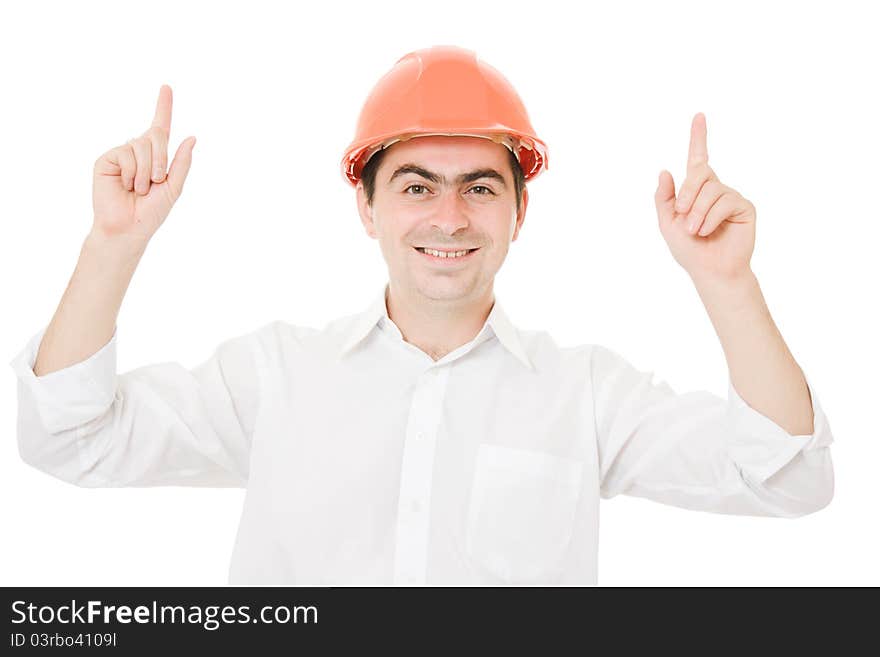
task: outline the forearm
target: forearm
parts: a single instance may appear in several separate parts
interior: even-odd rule
[[[77,265],[55,313],[42,339],[33,372],[41,376],[85,360],[106,344],[112,337],[122,300],[146,245],[139,241],[128,238],[108,238],[91,231],[83,243]]]
[[[776,423],[792,435],[810,435],[813,431],[812,421],[813,411],[808,389],[801,369],[791,354],[769,312],[756,277],[751,270],[735,280],[693,280],[722,345],[733,385],[740,396],[747,404]]]

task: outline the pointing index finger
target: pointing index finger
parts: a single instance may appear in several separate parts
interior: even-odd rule
[[[151,127],[160,127],[166,134],[170,134],[170,128],[172,109],[172,91],[169,85],[163,84],[160,89],[153,121]]]
[[[708,163],[707,141],[706,136],[707,132],[705,115],[702,113],[697,113],[692,120],[688,158],[688,168]]]

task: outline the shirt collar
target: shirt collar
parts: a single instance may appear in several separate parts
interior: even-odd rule
[[[342,359],[358,344],[362,341],[381,320],[391,322],[387,312],[386,299],[389,283],[386,281],[381,290],[366,309],[355,316],[354,320],[345,334],[338,355],[338,359]],[[527,368],[534,370],[534,366],[528,356],[523,346],[516,328],[511,322],[498,301],[496,293],[496,299],[483,327],[481,334],[488,327],[498,339],[501,344]]]

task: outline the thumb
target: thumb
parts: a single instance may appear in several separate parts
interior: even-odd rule
[[[184,183],[190,168],[192,159],[192,152],[196,141],[196,137],[189,137],[180,144],[177,150],[169,170],[167,180],[170,190],[175,201],[181,195]]]
[[[655,203],[657,212],[660,218],[671,218],[674,213],[675,191],[674,181],[671,173],[664,169],[659,175],[658,186],[655,192]]]

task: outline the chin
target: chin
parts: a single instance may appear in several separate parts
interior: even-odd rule
[[[474,286],[472,280],[455,280],[451,278],[444,280],[442,276],[438,276],[435,280],[424,281],[424,280],[417,281],[416,287],[423,296],[431,299],[440,300],[452,300],[467,297],[472,293]]]

